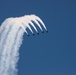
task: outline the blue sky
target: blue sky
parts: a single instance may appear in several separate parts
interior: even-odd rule
[[[45,23],[47,28],[48,28],[49,33],[46,33],[46,32],[43,34],[39,31],[40,34],[38,35],[32,36],[31,32],[29,37],[25,34],[23,38],[24,40],[19,52],[20,52],[20,59],[18,63],[18,68],[19,70],[18,75],[76,75],[76,1],[74,0],[0,0],[0,25],[6,18],[11,17],[21,16],[29,14],[35,14],[39,16],[44,22]]]

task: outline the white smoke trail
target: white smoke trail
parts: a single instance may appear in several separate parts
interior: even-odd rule
[[[16,63],[18,59],[17,57],[18,55],[18,53],[17,53],[19,49],[18,49],[21,43],[21,35],[23,30],[18,29],[20,28],[16,29],[15,26],[11,26],[13,27],[9,28],[10,30],[11,31],[6,33],[8,33],[6,37],[4,38],[7,39],[3,41],[3,43],[2,48],[0,45],[1,49],[0,47],[1,52],[0,55],[1,55],[0,64],[0,75],[16,75],[16,69],[15,71],[16,67]],[[19,32],[19,30],[20,30],[20,31]],[[2,39],[1,38],[1,40],[2,40]]]
[[[27,16],[13,18],[9,18],[5,20],[2,24],[0,28],[0,75],[17,75],[17,70],[18,72],[17,68],[17,64],[19,57],[19,49],[22,43],[22,38],[25,31],[28,36],[28,31],[27,33],[26,28],[30,28],[29,29],[32,33],[33,35],[34,33],[31,28],[29,24],[30,23],[34,28],[37,33],[38,33],[37,29],[36,28],[32,22],[33,21],[38,25],[42,32],[43,30],[38,22],[39,20],[41,22],[46,31],[47,31],[47,30],[44,24],[40,18],[34,15],[25,15]]]

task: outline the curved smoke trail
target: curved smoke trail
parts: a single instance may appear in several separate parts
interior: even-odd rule
[[[22,17],[10,18],[6,19],[2,24],[0,28],[0,75],[17,75],[17,71],[18,71],[16,67],[17,67],[17,63],[19,58],[19,49],[22,43],[22,40],[24,39],[22,39],[24,32],[28,35],[29,35],[26,29],[26,28],[30,28],[29,29],[33,35],[34,33],[31,28],[30,25],[34,28],[37,33],[38,33],[38,31],[34,24],[31,22],[34,21],[36,23],[43,33],[43,30],[41,26],[38,22],[39,21],[42,25],[46,31],[47,31],[47,30],[44,24],[40,18],[34,15],[26,15]]]

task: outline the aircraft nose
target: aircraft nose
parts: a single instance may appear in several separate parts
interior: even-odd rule
[[[41,32],[44,33],[44,31]]]
[[[35,36],[35,34],[33,32],[33,36]]]
[[[46,32],[48,33],[48,29]]]
[[[39,35],[39,32],[36,33]]]
[[[26,36],[31,36],[29,34]]]

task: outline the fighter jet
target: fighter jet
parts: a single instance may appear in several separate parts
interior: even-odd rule
[[[36,25],[40,28],[41,31],[42,31],[42,33],[44,33],[44,31],[43,31],[42,26],[43,26],[43,28],[45,29],[46,32],[48,32],[47,28],[46,28],[45,24],[43,22],[38,16],[35,15],[26,15],[24,17],[20,18],[20,21],[21,21],[21,25],[20,25],[26,34],[29,36],[29,35],[26,29],[28,28],[34,36],[35,34],[32,29],[31,29],[30,24],[35,30],[37,32],[38,35],[39,33],[36,27],[34,24],[34,23],[36,23]],[[33,23],[33,22],[35,22]],[[39,22],[41,22],[39,23]],[[42,23],[40,24],[40,23]],[[42,26],[41,25],[42,25]]]

